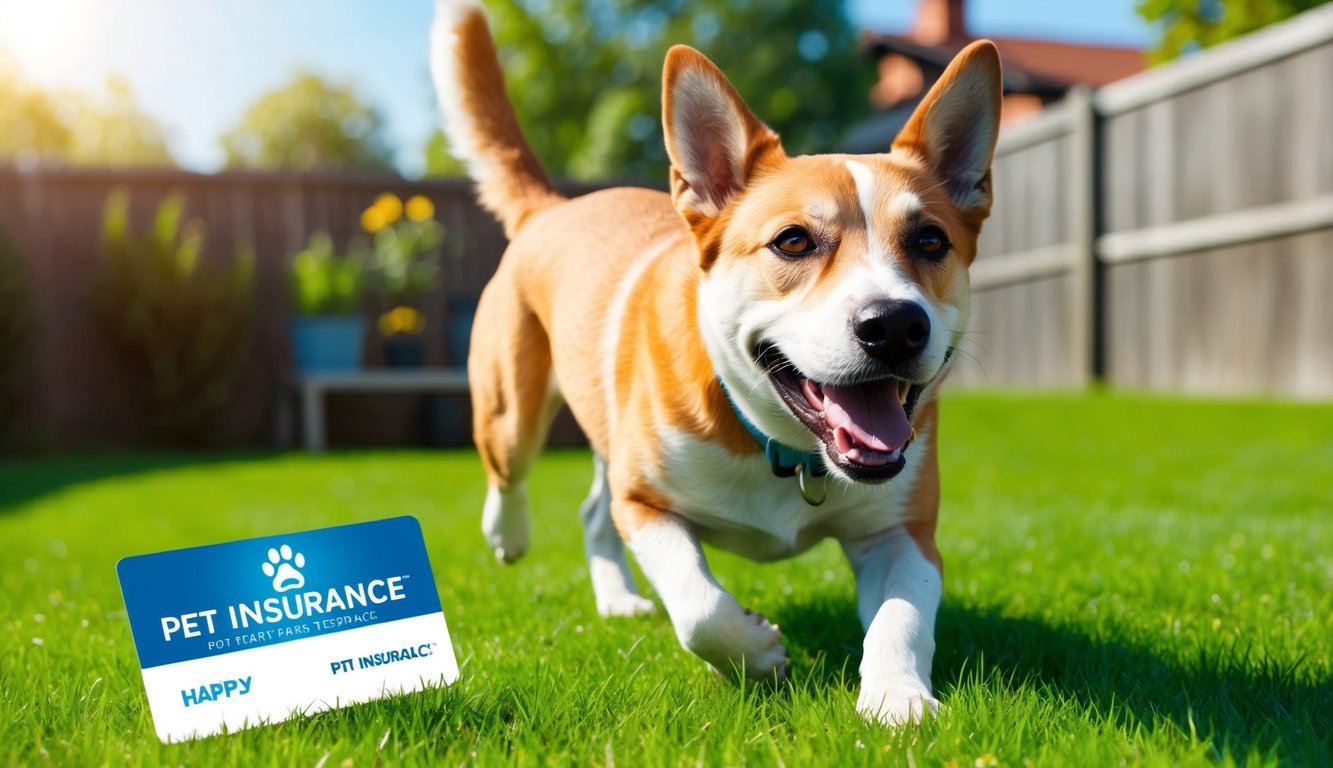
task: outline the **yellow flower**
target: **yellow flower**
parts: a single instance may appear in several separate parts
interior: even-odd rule
[[[366,209],[362,212],[360,222],[363,230],[372,235],[376,233],[386,225],[383,214],[377,205]]]
[[[422,222],[433,218],[435,210],[434,205],[431,200],[421,195],[414,195],[406,201],[406,214],[408,219],[415,222]]]
[[[382,314],[378,320],[378,327],[381,335],[388,336],[402,333],[411,334],[420,334],[424,329],[424,317],[421,312],[411,307],[398,306]]]
[[[391,193],[384,193],[379,196],[374,203],[374,207],[379,209],[384,220],[385,225],[390,225],[401,219],[403,212],[403,205],[401,200],[395,195]]]

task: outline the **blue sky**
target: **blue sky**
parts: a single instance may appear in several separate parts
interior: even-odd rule
[[[427,0],[0,0],[0,48],[17,58],[27,77],[43,86],[99,91],[111,72],[127,78],[140,104],[167,127],[173,152],[189,169],[217,170],[223,159],[216,140],[258,94],[285,82],[302,66],[354,85],[363,98],[380,108],[387,118],[389,138],[399,148],[398,165],[410,175],[420,171],[420,148],[438,122],[427,71],[427,31],[433,7]],[[1149,43],[1148,29],[1134,13],[1135,0],[970,0],[967,19],[972,33],[1137,45]],[[859,25],[882,31],[902,31],[911,24],[917,0],[850,0],[849,12]]]

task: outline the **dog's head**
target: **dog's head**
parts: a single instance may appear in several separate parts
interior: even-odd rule
[[[921,103],[886,155],[825,155],[788,157],[776,136],[749,111],[732,86],[706,57],[682,45],[668,53],[664,75],[664,126],[671,163],[673,201],[696,237],[702,271],[698,320],[714,367],[743,412],[764,432],[791,446],[824,451],[834,472],[854,481],[879,483],[903,469],[914,407],[944,371],[965,330],[970,310],[968,268],[974,259],[978,234],[991,206],[990,166],[999,123],[1001,78],[997,49],[983,40],[962,51]]]

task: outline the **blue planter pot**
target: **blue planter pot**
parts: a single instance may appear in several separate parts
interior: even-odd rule
[[[293,357],[297,370],[304,374],[348,372],[362,368],[365,327],[364,317],[358,315],[324,315],[320,316],[300,316],[292,318],[290,326]]]

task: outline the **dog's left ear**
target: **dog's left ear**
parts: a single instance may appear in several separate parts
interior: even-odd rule
[[[1002,72],[997,48],[990,41],[982,40],[970,44],[957,55],[917,108],[892,145],[892,152],[916,154],[935,170],[945,184],[955,205],[979,224],[988,215],[992,200],[990,168],[998,132],[1002,97]]]
[[[717,216],[729,201],[742,187],[759,162],[772,153],[783,154],[778,137],[752,114],[729,81],[707,57],[687,46],[676,45],[668,52],[664,66],[663,119],[666,146],[671,162],[671,181],[673,202],[692,227],[701,221]]]

